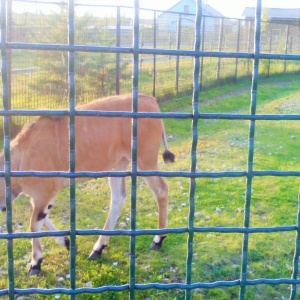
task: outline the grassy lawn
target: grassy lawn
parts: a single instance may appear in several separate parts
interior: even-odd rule
[[[197,154],[197,171],[246,171],[247,167],[249,122],[240,120],[199,120],[199,136]],[[195,226],[239,226],[243,228],[246,178],[200,178],[196,180],[195,215]],[[195,233],[192,272],[192,282],[212,282],[220,280],[235,280],[240,278],[243,235],[235,233],[211,233]],[[294,225],[297,219],[299,179],[294,177],[255,177],[252,186],[251,214],[250,227]],[[95,287],[108,284],[119,285],[129,283],[129,237],[112,237],[100,260],[88,262],[87,258],[96,240],[96,236],[77,236],[77,287]],[[169,234],[162,249],[156,252],[147,250],[152,240],[152,236],[139,236],[136,240],[136,283],[184,283],[186,279],[187,234]],[[298,121],[256,121],[254,170],[300,170],[298,143],[300,136],[300,126]],[[247,279],[265,278],[290,278],[291,274],[295,244],[296,232],[281,232],[279,233],[256,233],[249,236],[249,245]],[[46,288],[69,287],[69,255],[65,249],[57,246],[52,238],[43,238],[42,242],[45,257],[42,274],[36,277],[27,277],[27,273],[31,247],[29,239],[19,239],[14,241],[15,286],[19,288],[34,287]],[[294,75],[261,80],[259,84],[257,113],[272,114],[300,114],[300,102],[299,76]],[[108,212],[109,202],[109,190],[106,179],[97,179],[76,185],[77,229],[102,228]],[[223,112],[248,113],[250,102],[250,81],[234,85],[229,85],[204,91],[201,95],[199,108],[201,112],[210,113]],[[160,170],[186,171],[190,170],[191,120],[165,119],[167,133],[173,137],[169,143],[178,160],[172,165],[165,165],[160,160]],[[167,178],[170,187],[169,228],[188,227],[189,201],[189,178]],[[139,179],[137,195],[137,227],[141,229],[155,229],[157,222],[157,208],[153,197],[143,180]],[[289,299],[289,285],[255,285],[246,287],[245,299]],[[65,189],[58,195],[56,203],[52,210],[52,218],[58,229],[69,229],[69,190]],[[27,231],[29,217],[31,210],[28,197],[22,196],[15,201],[13,208],[13,222],[15,231]],[[239,286],[226,288],[204,289],[197,289],[192,292],[192,299],[238,299]],[[136,291],[136,299],[184,299],[184,291],[177,289],[167,291],[151,289],[143,291]],[[192,111],[191,94],[163,101],[160,105],[163,111]],[[7,268],[6,241],[0,239],[0,289],[6,288],[8,283]],[[128,291],[121,292],[106,292],[96,295],[81,294],[76,299],[128,299]],[[116,227],[123,222],[130,228],[130,201],[127,200]],[[30,295],[28,299],[54,299],[54,296]],[[6,232],[5,215],[0,214],[0,227]],[[127,189],[130,196],[130,180],[127,180]],[[68,296],[61,295],[59,299],[68,299]]]

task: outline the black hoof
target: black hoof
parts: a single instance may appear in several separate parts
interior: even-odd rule
[[[95,260],[101,256],[101,252],[100,254],[98,251],[94,251],[89,255],[88,260]]]
[[[64,243],[65,247],[69,252],[70,250],[70,241],[68,237],[64,237]]]
[[[42,259],[39,259],[37,265],[33,266],[31,265],[29,270],[28,272],[28,276],[39,275],[41,272],[41,267]]]
[[[98,259],[101,255],[103,251],[106,246],[107,245],[102,245],[100,249],[98,250],[93,250],[90,255],[89,254],[88,260],[94,260]]]
[[[153,240],[153,242],[149,248],[151,250],[159,250],[162,246],[163,241],[166,237],[167,236],[162,236],[161,235],[160,240],[159,242],[154,242]]]
[[[32,267],[31,266],[28,272],[28,276],[32,276],[39,275],[41,272],[41,270],[35,269]]]
[[[67,250],[70,251],[70,239],[68,237],[64,237],[64,245]],[[75,253],[78,253],[77,243],[75,246]]]

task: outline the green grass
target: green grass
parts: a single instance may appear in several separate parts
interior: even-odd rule
[[[238,120],[200,120],[197,156],[197,171],[245,171],[247,167],[249,122]],[[198,178],[195,199],[195,226],[243,226],[246,178]],[[240,278],[243,235],[235,233],[195,233],[192,282],[212,282],[220,280],[235,280]],[[296,224],[298,200],[299,179],[294,177],[263,177],[253,179],[250,226],[280,226]],[[101,259],[94,261],[86,260],[97,237],[80,235],[77,239],[78,248],[77,261],[77,287],[126,284],[129,279],[129,237],[112,237]],[[254,170],[300,170],[298,142],[300,138],[300,124],[295,121],[256,121]],[[149,236],[137,236],[136,253],[136,282],[184,283],[186,274],[187,234],[169,234],[162,249],[156,252],[147,250],[153,238]],[[248,279],[263,278],[291,278],[296,232],[250,234],[249,240],[248,266],[247,275]],[[19,239],[14,241],[15,286],[20,288],[33,287],[69,287],[69,254],[62,247],[58,247],[52,238],[43,238],[42,243],[45,257],[42,274],[37,277],[26,277],[31,248],[29,239]],[[76,185],[77,229],[102,228],[108,212],[109,202],[109,191],[106,179],[97,179]],[[259,84],[257,113],[300,113],[299,76],[283,76],[270,80],[262,79]],[[201,112],[221,112],[248,113],[250,102],[250,83],[246,82],[234,86],[230,85],[205,91],[201,95],[199,107]],[[169,143],[177,158],[175,165],[164,165],[160,160],[160,170],[190,170],[191,120],[184,120],[165,119],[167,133],[174,137]],[[189,210],[189,180],[185,178],[167,178],[170,188],[169,227],[187,227]],[[156,228],[157,220],[157,210],[155,200],[143,180],[139,179],[137,194],[137,228]],[[246,287],[246,299],[289,299],[289,287],[285,285],[256,285]],[[52,219],[59,229],[69,229],[69,189],[65,189],[58,196],[52,211]],[[31,210],[28,197],[22,196],[14,202],[13,217],[14,230],[26,231]],[[192,299],[238,299],[239,287],[228,288],[196,289],[192,294]],[[136,299],[184,299],[184,291],[177,289],[166,291],[152,289],[144,291],[136,291]],[[191,94],[161,102],[160,106],[163,111],[192,111]],[[8,283],[7,268],[6,242],[0,239],[0,288],[6,288]],[[78,299],[128,299],[128,291],[122,292],[108,292],[98,295],[79,294]],[[116,227],[122,222],[130,224],[130,201],[127,200]],[[55,296],[30,295],[30,299],[53,299]],[[5,214],[0,214],[0,224],[5,231]],[[130,195],[130,181],[127,180],[127,190]],[[68,296],[61,295],[60,299],[68,299]]]

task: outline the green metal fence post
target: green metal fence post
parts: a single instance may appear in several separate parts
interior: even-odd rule
[[[133,70],[132,103],[132,112],[136,113],[138,110],[138,88],[139,66],[139,0],[134,0],[134,19],[133,60]],[[132,118],[132,165],[131,169],[132,173],[131,180],[131,229],[133,233],[136,229],[136,206],[137,184],[137,118]],[[130,241],[130,298],[131,300],[135,299],[135,274],[136,236],[131,234]]]
[[[68,59],[69,101],[69,137],[70,141],[69,148],[69,164],[70,174],[74,174],[75,170],[75,127],[75,55],[74,51],[69,50],[68,53],[69,54]],[[73,176],[70,180],[70,286],[72,290],[76,290],[76,207],[75,200],[76,194],[75,179]],[[68,7],[68,45],[73,47],[74,43],[74,0],[69,0]],[[76,294],[72,294],[71,297],[72,300],[76,298]]]
[[[192,132],[191,162],[190,171],[192,174],[196,172],[197,166],[197,153],[198,131],[199,107],[199,93],[200,89],[199,84],[200,64],[200,60],[199,56],[195,56],[194,60],[193,89],[193,109]],[[189,213],[188,234],[188,238],[186,268],[186,282],[189,286],[192,282],[192,271],[193,249],[194,230],[195,228],[194,222],[195,206],[195,199],[196,181],[195,177],[190,178],[189,205]],[[195,23],[195,41],[194,50],[199,52],[201,44],[201,32],[202,10],[202,0],[196,0],[197,9]],[[186,300],[191,299],[191,291],[192,290],[188,289],[185,296]]]
[[[11,65],[10,58],[10,54],[7,54],[7,49],[6,45],[7,41],[7,10],[11,5],[6,6],[6,0],[1,0],[1,48],[2,64],[1,68],[2,76],[2,88],[3,106],[5,111],[9,111],[11,109],[10,104],[10,81],[8,69]],[[4,170],[6,197],[6,221],[7,231],[10,235],[13,231],[12,222],[11,188],[11,175],[10,152],[10,116],[4,116],[3,128],[4,130]],[[9,299],[13,300],[15,292],[14,291],[15,286],[14,271],[13,246],[13,238],[7,238],[8,276],[8,291]]]
[[[299,261],[300,251],[300,190],[299,188],[298,199],[298,206],[297,225],[297,229],[295,245],[295,249],[293,261],[293,266],[292,279],[295,280],[298,278]],[[292,284],[291,287],[290,300],[295,300],[296,298],[297,290],[297,286],[296,284]]]
[[[255,19],[255,37],[254,52],[253,73],[251,93],[250,114],[255,117],[256,113],[257,91],[258,81],[259,57],[260,51],[260,37],[261,29],[260,31],[261,13],[261,0],[257,0]],[[248,159],[246,191],[245,202],[244,225],[245,228],[249,228],[250,224],[250,207],[252,195],[251,196],[252,185],[252,181],[254,176],[253,172],[254,154],[254,146],[255,124],[255,120],[250,120],[249,132],[248,147]],[[247,277],[248,251],[249,239],[249,234],[244,232],[242,255],[241,278],[240,296],[240,300],[244,300],[245,298],[246,283]]]

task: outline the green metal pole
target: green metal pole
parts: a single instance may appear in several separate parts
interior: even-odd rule
[[[199,105],[199,93],[200,89],[199,85],[200,65],[200,58],[195,56],[194,61],[194,72],[193,76],[194,80],[193,85],[193,109],[192,132],[191,162],[191,167],[190,169],[191,173],[196,172],[197,162],[197,153],[198,131]],[[196,182],[196,178],[192,177],[190,181],[189,202],[190,200],[189,211],[188,238],[188,247],[186,266],[186,283],[191,285],[192,281],[192,270],[193,250],[194,228],[195,199]],[[195,22],[195,41],[194,50],[199,52],[201,44],[201,32],[202,10],[202,0],[197,0],[197,10]],[[191,290],[187,288],[185,298],[186,300],[191,299]]]
[[[68,69],[69,91],[69,137],[70,141],[69,148],[70,154],[69,161],[69,165],[70,173],[75,173],[75,73],[75,55],[74,51],[69,50]],[[70,178],[70,286],[72,290],[76,290],[76,208],[75,199],[76,195],[75,178]],[[69,0],[68,13],[68,40],[69,46],[74,46],[74,0]],[[76,294],[72,294],[70,297],[72,300],[76,298]]]
[[[250,223],[250,207],[252,195],[251,193],[252,187],[252,181],[254,176],[253,172],[254,154],[254,146],[255,124],[255,120],[250,120],[249,132],[248,145],[248,158],[247,179],[246,188],[244,222],[244,227],[249,229]],[[260,36],[261,32],[260,28],[261,16],[261,0],[257,0],[256,13],[256,18],[255,39],[254,56],[253,69],[252,86],[251,93],[250,114],[255,116],[256,112],[257,93],[258,79],[259,64],[260,44]],[[249,239],[249,233],[245,233],[243,241],[242,258],[241,274],[240,293],[240,300],[244,300],[245,298],[246,285],[247,275],[248,253]]]
[[[134,0],[134,29],[133,52],[133,74],[132,103],[132,111],[137,113],[138,109],[138,88],[139,66],[139,5],[139,0]],[[137,181],[137,118],[133,118],[132,123],[132,165],[131,172],[132,170],[131,187],[131,230],[134,231],[136,230],[136,203]],[[136,249],[136,237],[133,235],[131,235],[130,240],[130,298],[131,300],[135,299],[135,271]]]
[[[291,278],[295,280],[298,279],[299,267],[300,247],[300,190],[299,188],[298,199],[298,206],[297,225],[297,229],[295,245],[295,251],[293,261],[293,272]],[[296,284],[292,284],[291,287],[290,300],[294,300],[296,299],[297,291],[297,286]]]
[[[9,9],[10,5],[6,6],[6,0],[1,0],[1,50],[2,64],[1,68],[2,74],[2,87],[3,107],[5,111],[9,111],[11,109],[10,100],[10,80],[9,75],[11,73],[7,70],[10,68],[10,60],[6,45],[7,41],[7,36],[6,34],[9,29],[7,27],[7,18],[10,18],[6,14],[12,11]],[[13,233],[12,220],[11,190],[11,178],[10,143],[10,116],[3,116],[4,140],[4,174],[6,189],[6,224],[8,233]],[[13,245],[13,238],[8,238],[7,241],[8,274],[8,291],[9,299],[12,300],[14,299],[14,290],[15,286],[14,279],[14,268]]]

